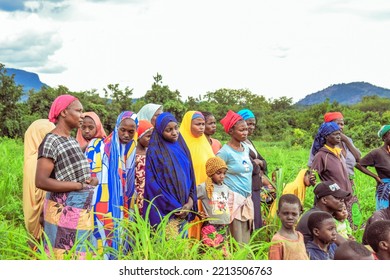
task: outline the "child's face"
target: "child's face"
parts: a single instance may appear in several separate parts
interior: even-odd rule
[[[280,219],[282,224],[284,228],[289,229],[293,229],[296,224],[301,213],[300,209],[301,210],[299,205],[297,204],[286,203],[282,203],[280,209],[278,209],[277,214]]]
[[[339,221],[343,221],[347,219],[348,217],[348,212],[345,205],[344,205],[342,209],[334,212],[334,217]]]
[[[304,179],[304,184],[306,187],[313,186],[316,184],[316,178],[314,173],[312,172],[305,174]]]
[[[226,174],[227,170],[226,168],[222,168],[220,169],[211,177],[213,182],[218,185],[222,185]]]
[[[142,146],[146,148],[147,147],[148,147],[152,133],[152,130],[150,130],[144,134],[139,140],[138,138],[138,143]]]
[[[336,239],[337,232],[335,222],[333,218],[330,218],[325,220],[320,224],[319,228],[315,228],[314,231],[315,236],[319,239],[322,243],[327,244],[333,243]]]

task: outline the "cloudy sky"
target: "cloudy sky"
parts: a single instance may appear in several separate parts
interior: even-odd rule
[[[291,97],[295,102],[314,92],[321,90],[333,84],[365,81],[381,87],[390,88],[390,1],[385,0],[171,0],[0,0],[0,62],[8,66],[38,73],[43,82],[51,86],[65,85],[73,91],[96,89],[100,92],[110,83],[119,83],[120,87],[133,88],[134,97],[143,96],[153,82],[153,77],[158,71],[163,77],[163,82],[173,90],[179,90],[184,100],[188,96],[198,96],[220,88],[245,89],[268,98]]]

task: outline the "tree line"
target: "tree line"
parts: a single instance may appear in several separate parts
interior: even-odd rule
[[[344,116],[346,125],[345,133],[353,139],[356,146],[362,149],[370,149],[381,145],[382,141],[376,134],[382,125],[390,123],[390,99],[373,96],[364,97],[362,101],[354,105],[344,105],[326,100],[325,102],[310,106],[302,107],[293,104],[292,98],[284,97],[273,99],[268,99],[247,89],[233,89],[223,88],[194,97],[188,97],[183,101],[179,90],[171,90],[168,85],[164,84],[161,75],[157,73],[149,90],[139,99],[133,99],[133,89],[127,87],[121,88],[119,84],[109,84],[103,91],[105,96],[101,97],[95,88],[87,91],[72,92],[65,86],[61,85],[55,88],[43,86],[40,90],[29,90],[27,102],[20,102],[24,87],[15,83],[14,76],[8,76],[4,65],[0,63],[0,137],[17,138],[23,138],[24,133],[28,127],[34,120],[47,117],[51,104],[56,97],[62,94],[71,94],[79,98],[84,107],[84,111],[95,111],[101,119],[107,132],[111,132],[114,128],[117,117],[121,111],[127,110],[138,112],[142,106],[148,103],[162,104],[165,110],[174,114],[179,122],[187,110],[207,111],[212,112],[218,121],[223,118],[228,110],[238,111],[244,108],[252,110],[257,118],[256,139],[271,142],[283,142],[286,148],[291,148],[295,146],[310,148],[314,136],[323,120],[324,113],[331,111],[340,111]],[[217,123],[218,131],[215,137],[223,141],[227,139],[221,125]]]

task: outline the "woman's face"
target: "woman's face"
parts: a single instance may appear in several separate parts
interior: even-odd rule
[[[333,147],[339,144],[340,144],[341,140],[341,134],[340,130],[339,130],[332,132],[332,133],[325,137],[327,145]]]
[[[248,128],[248,136],[251,136],[253,134],[256,127],[256,122],[255,118],[250,118],[246,120],[246,121]]]
[[[239,121],[233,126],[229,132],[230,136],[234,139],[240,142],[246,141],[247,140],[248,132],[248,127],[246,121],[242,120],[240,121]]]
[[[151,120],[151,124],[154,126],[155,126],[155,122],[157,117],[163,112],[161,109],[158,109],[153,116]]]
[[[88,141],[90,141],[95,136],[97,132],[97,128],[95,122],[91,117],[85,116],[83,122],[81,126],[81,130],[83,138]]]
[[[205,120],[202,118],[194,118],[196,119],[192,119],[191,124],[191,131],[192,135],[196,138],[200,137],[204,134],[205,128]]]
[[[83,111],[83,107],[79,100],[74,100],[63,112],[65,115],[65,120],[72,129],[81,127],[84,117]]]
[[[165,128],[162,135],[165,140],[173,143],[177,141],[179,136],[179,130],[178,126],[176,122],[169,122]]]
[[[344,122],[344,119],[336,119],[332,121],[334,122],[340,127],[340,131],[343,132],[344,124],[345,126]]]
[[[148,147],[152,133],[153,129],[150,130],[144,134],[141,138],[138,139],[138,143],[142,146],[144,147]]]
[[[136,125],[134,120],[130,118],[125,118],[127,119],[122,120],[118,128],[118,136],[122,144],[126,144],[130,142],[134,137],[136,130]]]
[[[212,115],[210,115],[206,118],[205,123],[205,127],[204,134],[208,136],[215,134],[216,130],[216,120],[214,116]]]

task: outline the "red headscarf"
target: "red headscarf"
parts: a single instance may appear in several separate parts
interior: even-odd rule
[[[62,111],[64,111],[73,101],[78,100],[77,98],[71,95],[60,95],[54,100],[51,106],[48,117],[50,122],[55,123],[57,123],[58,119],[58,117]]]
[[[96,133],[94,137],[95,138],[104,138],[107,136],[99,117],[96,113],[92,112],[85,112],[83,116],[92,118],[95,123],[96,127]],[[80,146],[83,146],[87,144],[89,142],[82,136],[82,132],[80,127],[77,131],[76,140],[79,142]]]
[[[238,114],[231,110],[229,110],[226,115],[220,122],[223,126],[226,133],[228,133],[231,128],[240,120],[243,120],[242,116]]]
[[[142,135],[143,137],[145,133],[152,129],[153,129],[153,125],[147,120],[140,120],[138,124],[137,135],[138,133],[138,139],[142,138]]]
[[[339,112],[327,112],[324,116],[324,122],[330,122],[335,120],[336,119],[342,119],[344,118],[342,114]]]

